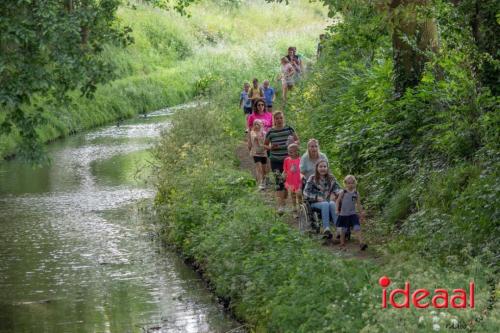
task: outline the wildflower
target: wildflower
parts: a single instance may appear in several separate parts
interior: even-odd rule
[[[451,324],[453,328],[457,328],[459,323],[457,319],[456,318],[452,318],[450,321]]]
[[[420,316],[418,320],[418,323],[421,324],[423,323],[425,319],[424,318],[423,316]]]
[[[434,316],[435,314],[436,316],[436,311],[431,311],[430,314]]]
[[[433,328],[434,331],[439,331],[440,329],[440,325],[438,324],[433,324],[432,328]]]
[[[438,323],[440,319],[438,318],[440,317],[434,316],[432,318],[432,322],[434,323]]]

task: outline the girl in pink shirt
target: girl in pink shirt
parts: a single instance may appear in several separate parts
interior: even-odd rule
[[[288,146],[288,157],[284,161],[284,168],[285,187],[290,193],[291,198],[294,211],[295,213],[297,210],[297,202],[300,204],[302,200],[301,193],[300,161],[300,156],[298,150],[298,144],[293,143]]]

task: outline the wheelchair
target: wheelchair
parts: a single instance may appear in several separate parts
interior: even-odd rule
[[[320,209],[312,208],[310,203],[305,199],[299,207],[298,217],[299,229],[300,232],[303,233],[310,231],[312,231],[316,233],[320,233],[322,222]]]
[[[299,229],[300,233],[313,232],[319,234],[321,230],[322,224],[322,220],[321,213],[320,209],[312,207],[309,201],[304,199],[302,203],[299,207],[298,219]],[[347,230],[346,235],[346,241],[350,240],[351,236],[351,230]],[[339,237],[336,232],[336,228],[337,227],[333,226],[334,234],[333,232],[332,236],[337,235],[336,239]]]

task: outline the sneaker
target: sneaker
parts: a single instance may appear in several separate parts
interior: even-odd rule
[[[360,245],[360,250],[363,251],[367,249],[368,245],[363,243],[361,244]]]
[[[277,211],[278,215],[283,215],[285,211],[285,208],[283,207],[279,207]]]
[[[259,190],[265,190],[266,189],[266,185],[262,182],[259,186]]]
[[[328,238],[329,239],[333,237],[333,235],[330,230],[330,228],[325,228],[325,230],[323,232],[324,237]]]

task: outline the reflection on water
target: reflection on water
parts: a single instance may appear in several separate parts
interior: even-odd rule
[[[66,139],[50,145],[51,165],[38,169],[13,161],[0,164],[0,332],[223,332],[239,326],[223,313],[211,294],[207,292],[197,276],[176,257],[152,240],[154,233],[148,220],[155,217],[148,210],[154,192],[144,181],[150,156],[147,150],[166,126],[170,110],[166,109],[125,123],[118,127],[112,126]]]

